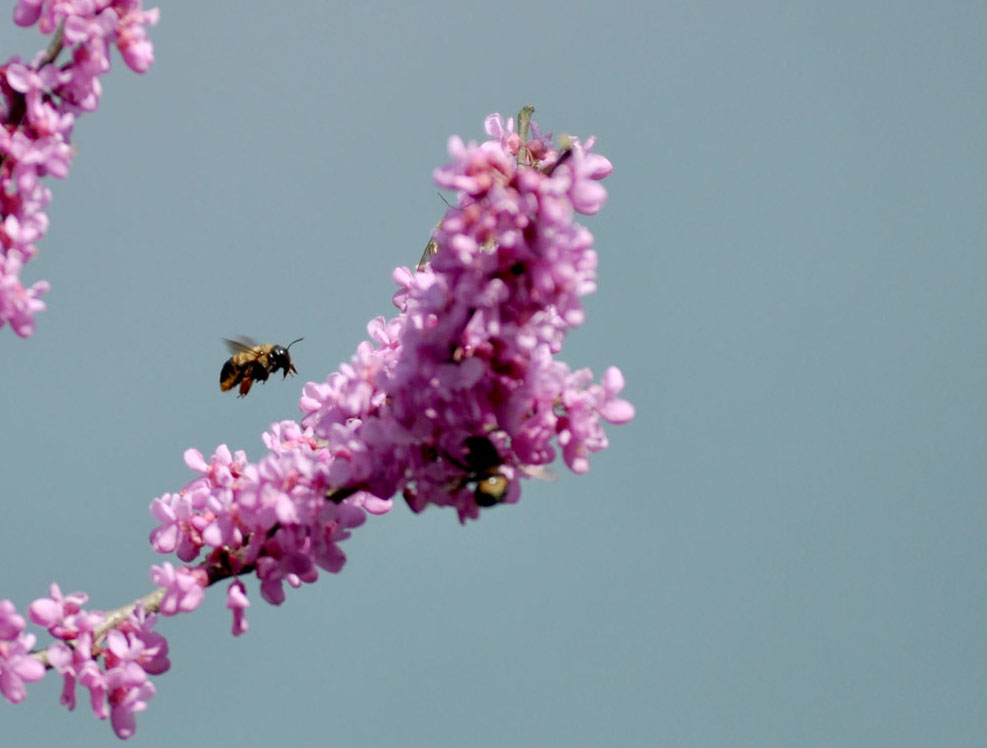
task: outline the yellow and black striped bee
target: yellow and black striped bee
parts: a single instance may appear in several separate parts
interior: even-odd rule
[[[283,370],[283,378],[297,373],[288,352],[291,346],[304,338],[296,339],[286,347],[276,344],[259,344],[247,337],[241,337],[236,340],[223,339],[232,356],[223,364],[220,377],[220,390],[226,392],[239,384],[239,397],[244,397],[249,391],[254,381],[266,381],[272,373]]]

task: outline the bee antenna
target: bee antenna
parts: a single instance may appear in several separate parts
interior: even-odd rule
[[[289,350],[291,346],[295,343],[300,341],[304,339],[305,338],[300,337],[300,338],[294,340],[286,346],[286,350]]]

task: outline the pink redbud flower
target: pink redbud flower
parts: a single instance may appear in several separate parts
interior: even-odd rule
[[[40,182],[45,177],[65,178],[72,162],[71,136],[78,114],[97,109],[101,92],[100,78],[110,70],[109,45],[115,42],[126,64],[137,73],[146,72],[153,61],[153,50],[144,28],[158,22],[158,9],[142,11],[140,0],[18,0],[14,10],[14,22],[25,27],[37,23],[43,34],[51,34],[63,23],[61,46],[67,48],[71,61],[56,65],[44,49],[28,64],[15,57],[0,66],[0,326],[9,323],[16,334],[24,338],[34,333],[36,315],[46,307],[39,297],[49,290],[47,282],[40,281],[26,289],[20,279],[20,270],[37,252],[36,244],[47,232],[48,219],[44,212],[51,199],[50,190]]]
[[[82,610],[82,606],[88,601],[88,596],[82,592],[74,592],[67,596],[63,596],[58,584],[53,582],[50,586],[50,597],[37,599],[28,608],[29,616],[34,623],[49,630],[52,635],[62,639],[74,638],[78,631],[76,623],[76,615]]]
[[[232,633],[235,636],[240,636],[248,630],[248,624],[245,614],[246,609],[250,604],[247,594],[245,585],[238,579],[236,579],[228,586],[226,607],[233,612]]]
[[[111,723],[115,733],[122,739],[130,738],[136,731],[136,722],[134,714],[147,708],[147,702],[156,692],[155,687],[150,682],[144,669],[137,660],[143,652],[143,644],[137,637],[129,636],[118,630],[112,630],[107,634],[108,662],[105,677],[106,696],[109,703]],[[112,655],[113,665],[109,664]]]
[[[197,521],[202,518],[194,514],[190,497],[187,493],[164,494],[153,500],[150,507],[151,514],[161,524],[150,533],[150,539],[153,549],[160,553],[168,553],[175,552],[179,559],[187,563],[197,556],[202,545],[201,533],[197,531]]]
[[[43,0],[18,0],[14,10],[14,22],[20,26],[30,26],[36,24],[41,14]]]
[[[94,660],[90,661],[80,668],[77,676],[78,684],[89,690],[91,707],[94,715],[97,719],[104,720],[109,717],[109,709],[107,703],[108,681],[105,673]]]
[[[62,641],[54,641],[47,649],[49,661],[54,669],[63,676],[63,688],[59,703],[73,711],[76,705],[76,684],[81,683],[92,691],[93,684],[102,681],[102,673],[92,655],[92,633],[90,628],[79,633],[71,647]]]
[[[190,612],[196,609],[202,601],[204,596],[204,590],[199,578],[189,569],[184,567],[175,568],[167,562],[161,566],[151,566],[151,581],[166,590],[159,609],[162,615],[168,616],[175,615],[179,612]]]
[[[9,599],[0,600],[0,640],[12,640],[17,638],[23,630],[26,625],[26,621],[22,616],[17,613],[14,605]]]
[[[19,337],[29,337],[35,330],[35,315],[47,307],[39,298],[49,290],[48,281],[40,281],[27,288],[21,283],[19,275],[23,264],[20,253],[16,250],[10,250],[6,257],[0,256],[0,326],[8,322]],[[2,241],[3,229],[0,227],[0,241]]]
[[[170,661],[168,657],[169,646],[166,638],[153,630],[158,618],[156,614],[149,614],[145,612],[142,606],[138,606],[119,629],[131,634],[139,640],[141,645],[137,660],[146,673],[153,675],[162,674],[170,668]]]
[[[119,24],[116,29],[116,44],[125,62],[134,72],[141,73],[147,72],[154,60],[153,47],[148,37],[145,26],[155,26],[159,19],[159,9],[155,8],[148,11],[140,11],[140,1],[134,0],[129,0],[117,4],[127,9],[121,15]]]
[[[29,655],[36,641],[35,635],[22,633],[26,623],[23,617],[17,614],[12,601],[0,599],[0,693],[9,701],[15,704],[20,702],[27,696],[23,683],[39,681],[43,678],[45,671],[44,665]]]
[[[605,374],[603,386],[592,384],[591,373],[585,369],[576,372],[566,378],[566,388],[561,397],[569,415],[561,420],[559,427],[559,442],[563,449],[563,458],[574,473],[584,473],[589,469],[588,454],[605,449],[608,445],[606,435],[598,421],[602,418],[614,423],[623,423],[632,419],[634,414],[633,406],[624,400],[615,397],[624,385],[623,376],[617,367],[610,367]]]

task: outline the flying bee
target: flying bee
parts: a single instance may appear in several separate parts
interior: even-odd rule
[[[276,344],[259,344],[247,337],[242,337],[236,340],[224,339],[226,346],[232,355],[224,364],[220,376],[220,389],[225,392],[239,384],[239,397],[244,397],[249,391],[254,381],[266,381],[272,373],[283,370],[283,380],[289,374],[297,374],[288,351],[293,344],[304,338],[299,338],[293,341],[286,347]]]

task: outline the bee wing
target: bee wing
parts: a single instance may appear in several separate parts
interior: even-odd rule
[[[430,239],[417,266],[417,271],[423,271],[431,259],[438,251],[438,246],[435,239]]]
[[[419,272],[424,270],[433,256],[439,251],[439,247],[433,235],[429,240],[419,261],[417,268]],[[442,220],[440,220],[433,230],[433,234],[442,226]]]
[[[236,339],[223,338],[225,344],[230,353],[234,355],[243,354],[249,354],[255,357],[259,354],[255,349],[257,347],[257,343],[247,336],[240,336]]]
[[[544,466],[538,465],[529,465],[518,468],[520,472],[527,477],[544,481],[555,482],[558,478],[558,474],[553,470]]]

